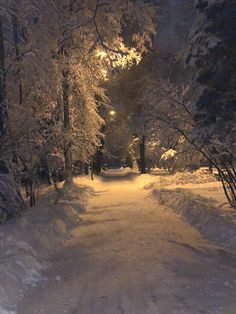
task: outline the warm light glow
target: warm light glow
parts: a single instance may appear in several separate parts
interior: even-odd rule
[[[129,69],[132,65],[136,64],[137,65],[139,64],[142,58],[141,54],[133,47],[130,48],[125,46],[123,42],[119,42],[115,47],[114,50],[121,51],[119,52],[114,52],[107,50],[97,48],[95,52],[96,57],[98,58],[101,64],[101,68],[100,72],[101,74],[101,78],[105,81],[107,81],[109,77],[108,68],[114,68]]]
[[[101,68],[101,72],[103,80],[106,81],[108,80],[108,73],[107,69],[103,68],[102,70]]]
[[[101,58],[101,59],[105,59],[103,58],[107,57],[107,53],[105,51],[101,50],[97,50],[97,56]]]
[[[117,113],[113,110],[112,110],[108,113],[112,116],[113,116]]]

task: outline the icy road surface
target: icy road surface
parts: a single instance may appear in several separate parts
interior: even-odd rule
[[[18,314],[61,314],[65,313],[82,314],[184,314],[236,314],[236,256],[216,246],[207,243],[195,229],[185,223],[177,216],[169,210],[164,210],[148,196],[148,191],[141,189],[134,174],[111,172],[98,181],[92,183],[96,191],[90,202],[87,212],[81,215],[82,221],[78,227],[73,230],[71,238],[50,261],[51,265],[44,273],[45,280],[35,287],[30,289],[18,308]]]

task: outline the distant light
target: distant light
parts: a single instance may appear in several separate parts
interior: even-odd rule
[[[112,116],[113,116],[117,113],[113,110],[112,110],[108,113]]]

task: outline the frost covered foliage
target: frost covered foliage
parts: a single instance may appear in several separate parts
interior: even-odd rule
[[[185,100],[185,96],[189,90],[189,84],[184,84],[180,86],[176,86],[167,79],[163,80],[156,78],[156,73],[153,73],[146,64],[141,64],[138,71],[133,69],[124,75],[121,74],[118,82],[115,82],[116,90],[111,90],[113,97],[116,102],[126,104],[126,114],[129,118],[128,125],[133,134],[137,135],[133,141],[132,145],[135,152],[134,156],[138,156],[138,151],[141,137],[145,135],[146,141],[145,149],[146,155],[146,164],[149,169],[160,165],[161,157],[167,150],[176,150],[177,154],[174,160],[173,167],[169,167],[170,172],[186,168],[195,164],[197,166],[202,158],[200,154],[190,143],[189,136],[194,123],[193,116],[191,112],[191,103]]]
[[[236,98],[235,85],[236,75],[235,66],[236,58],[235,54],[236,44],[236,31],[235,27],[236,5],[235,1],[231,0],[213,1],[196,1],[196,6],[199,12],[199,15],[191,35],[189,49],[186,58],[186,62],[194,67],[197,81],[203,86],[203,92],[196,103],[194,117],[195,125],[192,132],[191,138],[203,151],[207,158],[211,160],[214,166],[217,168],[229,201],[232,206],[236,207],[236,173],[235,169],[236,165]]]
[[[235,169],[236,157],[236,131],[235,127],[236,123],[235,64],[235,43],[236,34],[234,22],[236,14],[236,5],[235,1],[224,0],[226,1],[199,1],[195,4],[199,12],[189,40],[189,46],[186,55],[186,63],[193,67],[193,80],[180,86],[174,84],[168,79],[157,79],[155,73],[150,73],[138,78],[137,86],[139,87],[135,100],[135,113],[134,118],[136,126],[162,154],[172,148],[177,151],[175,158],[181,168],[181,161],[190,166],[197,165],[202,159],[217,168],[227,197],[232,206],[236,207],[236,173]],[[184,155],[189,158],[182,158]],[[175,164],[171,166],[172,170]]]
[[[35,202],[34,187],[37,182],[37,174],[42,158],[46,158],[51,154],[57,154],[64,158],[66,181],[72,183],[73,161],[90,162],[101,143],[101,135],[100,130],[104,122],[100,115],[99,110],[110,102],[102,85],[113,75],[115,68],[123,69],[139,63],[142,56],[151,45],[151,36],[155,33],[154,22],[154,11],[151,6],[140,2],[118,0],[102,4],[99,0],[57,1],[52,0],[38,1],[34,0],[8,1],[2,0],[0,7],[0,146],[1,156],[10,171],[19,182],[23,180],[30,186],[32,206]],[[128,35],[124,36],[123,29],[128,29]]]
[[[161,160],[165,160],[163,161],[174,158],[177,152],[175,150],[171,149],[170,149],[164,153],[161,157]]]
[[[39,166],[41,158],[46,156],[55,148],[60,131],[59,111],[57,105],[58,72],[55,61],[51,57],[51,49],[53,49],[53,42],[49,46],[50,37],[46,25],[47,23],[40,25],[40,8],[36,1],[30,1],[2,1],[0,9],[0,15],[2,20],[1,29],[3,36],[1,44],[3,48],[2,53],[2,70],[4,81],[4,86],[0,86],[0,94],[4,90],[1,106],[5,103],[7,108],[6,117],[3,124],[2,135],[0,139],[1,146],[0,150],[1,154],[1,159],[5,161],[9,171],[15,178],[16,182],[24,182],[29,187],[30,201],[31,205],[35,205],[35,193],[34,191],[37,180],[37,170]],[[48,40],[43,40],[44,36]],[[45,9],[44,4],[41,6]]]
[[[177,153],[177,151],[173,149],[169,149],[161,155],[160,160],[160,166],[165,167],[163,168],[168,169],[169,173],[172,173],[174,171],[175,157]]]
[[[199,163],[202,158],[201,155],[195,147],[191,145],[190,135],[194,124],[194,121],[190,103],[185,99],[189,91],[189,83],[178,87],[167,80],[156,80],[154,75],[149,75],[144,78],[143,82],[146,87],[142,92],[137,102],[138,103],[136,124],[141,130],[144,126],[144,131],[151,145],[155,148],[158,153],[156,156],[156,165],[163,166],[172,173],[189,167],[198,167]]]
[[[20,215],[22,211],[26,210],[26,206],[23,200],[20,192],[20,188],[10,176],[6,175],[0,174],[0,224],[4,223],[8,220],[15,217]]]
[[[171,176],[165,178],[165,176],[161,181],[163,185],[173,185],[171,184],[180,185],[187,184],[191,183],[196,184],[206,183],[213,182],[217,181],[217,178],[212,174],[211,174],[205,170],[201,169],[198,169],[198,170],[191,172],[178,172]]]

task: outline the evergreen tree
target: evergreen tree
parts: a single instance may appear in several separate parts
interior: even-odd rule
[[[195,27],[194,26],[190,40],[190,45],[186,60],[189,65],[193,66],[196,74],[195,78],[202,87],[202,93],[195,105],[195,112],[194,116],[195,126],[192,132],[192,141],[197,144],[218,170],[227,197],[231,205],[236,207],[236,143],[236,92],[235,88],[236,76],[236,70],[235,66],[236,62],[236,30],[235,26],[236,4],[233,0],[212,1],[208,0],[196,1],[196,6],[199,12]]]

